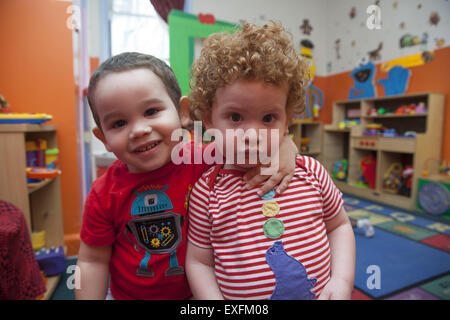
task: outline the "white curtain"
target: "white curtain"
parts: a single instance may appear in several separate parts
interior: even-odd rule
[[[168,26],[154,9],[150,1],[140,0],[112,0],[111,27],[111,54],[114,55],[128,51],[134,51],[153,55],[169,64],[169,37]]]

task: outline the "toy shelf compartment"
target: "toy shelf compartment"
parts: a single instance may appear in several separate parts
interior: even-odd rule
[[[62,246],[64,242],[63,232],[60,177],[44,180],[38,183],[28,184],[26,170],[26,141],[41,139],[47,141],[47,148],[57,148],[57,135],[56,126],[52,125],[26,124],[0,124],[0,149],[2,153],[0,161],[0,199],[10,202],[19,208],[23,213],[31,236],[31,232],[45,230],[45,247],[49,248]],[[60,279],[61,275],[48,277],[46,285],[47,289],[43,299],[50,298]]]
[[[339,129],[332,126],[326,125],[323,135],[323,149],[327,156],[320,157],[320,160],[329,173],[333,172],[334,167],[335,163],[344,159],[349,159],[350,141],[350,137],[351,129]]]
[[[404,135],[405,133],[413,131],[417,133],[423,133],[427,132],[427,122],[429,99],[429,95],[425,94],[414,94],[410,95],[364,100],[361,104],[361,123],[364,128],[368,124],[380,124],[386,128],[395,129],[397,135]],[[398,110],[403,106],[417,106],[423,104],[424,108],[420,111],[413,108],[409,111],[397,114]],[[383,109],[383,113],[379,112]]]
[[[393,190],[386,186],[385,179],[389,172],[394,171],[395,173],[394,166],[396,164],[401,164],[401,170],[405,170],[407,166],[413,167],[414,161],[414,157],[412,153],[402,153],[381,151],[379,154],[379,161],[378,170],[380,171],[380,175],[378,177],[377,185],[379,185],[382,193],[387,193],[391,195],[397,195],[400,197],[406,197],[410,198],[411,194],[412,184],[409,193],[405,193],[405,190]],[[416,173],[413,173],[411,179],[413,181]],[[403,183],[403,179],[400,172],[401,183]]]
[[[289,127],[289,132],[293,135],[293,139],[299,150],[301,154],[313,157],[317,157],[321,152],[323,136],[322,131],[322,123],[315,121],[302,121],[296,120],[291,123]],[[303,141],[307,141],[307,148],[302,148]]]
[[[365,188],[369,188],[373,190],[377,190],[377,182],[376,177],[377,173],[377,169],[376,165],[378,161],[377,156],[377,151],[359,149],[357,148],[352,148],[350,152],[351,152],[349,164],[348,180],[347,183],[355,187]],[[363,171],[361,164],[366,158],[367,161],[370,157],[374,159],[375,162],[372,167],[373,171],[372,173],[373,177],[373,181],[374,187],[371,188],[367,183],[363,184],[362,181],[362,177],[364,176]],[[367,180],[364,181],[368,182]]]
[[[408,210],[416,210],[417,180],[428,158],[440,159],[443,139],[443,125],[445,102],[445,95],[437,93],[424,92],[396,96],[378,97],[367,99],[343,101],[334,101],[333,106],[333,115],[332,122],[324,127],[324,143],[321,160],[331,176],[336,163],[344,158],[348,159],[348,168],[347,181],[333,180],[343,192]],[[394,162],[400,162],[404,165],[412,166],[414,173],[410,180],[411,190],[409,195],[391,193],[383,188],[383,178],[385,173]],[[376,181],[374,189],[357,187],[361,173],[360,160],[372,154],[376,160]],[[374,135],[364,135],[367,124],[379,124],[384,127],[395,129],[397,135],[392,136]],[[419,113],[409,114],[395,114],[396,110],[402,106],[420,105],[424,107]],[[359,123],[348,129],[342,122],[346,123],[360,119]],[[384,108],[384,113],[380,114],[368,112]],[[409,132],[415,131],[415,135]]]
[[[378,111],[382,108],[386,111],[382,114],[378,114],[372,117],[385,117],[389,116],[396,117],[421,116],[426,116],[430,100],[429,101],[430,93],[418,93],[416,94],[412,94],[396,96],[381,97],[379,98],[365,99],[362,105],[361,116],[364,117],[368,117],[369,109],[373,108]],[[425,107],[424,112],[411,114],[395,114],[398,108],[404,105],[414,105],[418,106],[422,103]]]

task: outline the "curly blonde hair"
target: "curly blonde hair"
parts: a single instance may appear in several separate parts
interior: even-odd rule
[[[286,31],[279,23],[272,22],[261,27],[250,23],[245,23],[233,33],[215,33],[205,39],[200,55],[192,66],[192,76],[190,82],[191,117],[196,120],[202,119],[212,107],[216,90],[239,80],[261,80],[272,85],[279,86],[287,83],[289,89],[286,108],[287,116],[292,117],[294,111],[299,113],[303,111],[305,106],[305,88],[308,82],[308,67],[296,52],[292,43],[292,35]]]

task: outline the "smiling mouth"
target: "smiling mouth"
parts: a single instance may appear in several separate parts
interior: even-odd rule
[[[154,148],[162,142],[160,141],[156,141],[158,142],[155,142],[149,145],[139,148],[133,151],[136,153],[140,153],[145,152]]]

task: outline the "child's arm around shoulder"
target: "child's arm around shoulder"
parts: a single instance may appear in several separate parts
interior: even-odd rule
[[[264,166],[251,169],[244,175],[244,181],[246,181],[249,189],[251,189],[260,184],[263,183],[263,184],[257,193],[261,196],[275,188],[275,192],[279,194],[283,193],[287,188],[292,178],[293,178],[296,165],[296,159],[299,151],[292,139],[286,134],[282,139],[281,143],[279,147],[279,152],[273,156],[271,164],[264,165],[272,167],[274,165],[278,168],[277,172],[270,176],[264,175],[261,173]]]
[[[78,300],[83,299],[81,300],[90,299],[88,300],[99,299],[104,300],[107,294],[109,271],[109,263],[111,256],[112,246],[91,246],[81,241],[77,264],[79,271],[75,276],[80,278],[75,282],[80,284],[80,288],[75,288],[75,295]]]

